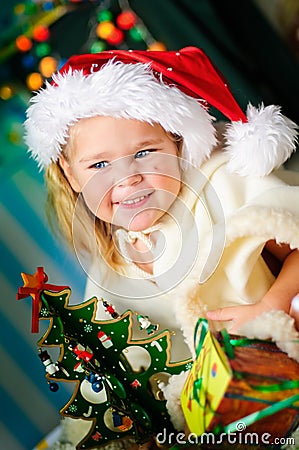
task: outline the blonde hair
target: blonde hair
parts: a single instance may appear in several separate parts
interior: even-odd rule
[[[47,199],[47,215],[52,229],[57,232],[57,225],[60,236],[61,234],[74,252],[83,252],[90,255],[95,255],[98,250],[104,256],[106,261],[111,267],[115,269],[123,263],[123,259],[115,247],[113,242],[111,230],[111,225],[97,218],[89,209],[85,203],[83,196],[75,192],[72,188],[63,171],[58,162],[50,164],[46,169],[45,174],[45,180],[48,194]]]
[[[54,231],[59,231],[60,235],[64,237],[72,250],[76,252],[83,252],[87,255],[95,256],[99,252],[105,259],[106,263],[116,270],[121,272],[124,262],[123,258],[115,246],[112,234],[111,224],[104,221],[98,218],[90,211],[85,202],[82,195],[77,193],[73,190],[62,169],[59,162],[53,162],[45,169],[45,180],[48,194],[47,199],[47,215],[51,226]],[[179,136],[168,133],[166,134],[176,143],[178,150],[178,155],[181,154],[183,139]],[[67,154],[71,146],[73,136],[71,132],[68,144],[63,150],[63,154],[67,158]]]

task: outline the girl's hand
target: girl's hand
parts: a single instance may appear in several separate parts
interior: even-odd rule
[[[276,310],[282,310],[290,314],[291,301],[299,291],[299,279],[298,275],[299,265],[299,250],[292,250],[288,244],[278,244],[272,240],[266,243],[265,248],[270,254],[282,264],[281,269],[274,282],[268,291],[260,301],[256,304],[222,308],[207,313],[207,317],[214,321],[224,322],[231,321],[230,327],[223,323],[222,326],[227,328],[230,333],[237,334],[241,326],[245,323],[253,319],[265,311]],[[297,311],[297,317],[299,315]],[[297,328],[299,327],[297,323]]]
[[[243,324],[248,321],[252,320],[263,312],[268,310],[267,306],[260,302],[259,303],[250,305],[245,305],[230,307],[221,308],[216,310],[207,312],[207,316],[209,320],[220,322],[231,322],[227,324],[221,324],[222,328],[226,327],[230,333],[234,334],[238,334],[238,331]]]

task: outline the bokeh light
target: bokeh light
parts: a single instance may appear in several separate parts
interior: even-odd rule
[[[129,11],[124,11],[120,14],[118,16],[116,20],[116,22],[119,28],[123,30],[128,30],[132,28],[135,25],[136,21],[136,17],[134,13],[132,11],[128,10]]]
[[[16,4],[14,8],[14,14],[16,15],[20,15],[24,14],[25,10],[25,4],[23,3],[18,3],[20,4]]]
[[[129,34],[132,40],[137,41],[142,41],[144,38],[144,34],[145,34],[143,29],[139,26],[135,26],[129,30]]]
[[[46,56],[40,60],[39,67],[39,69],[42,75],[47,78],[51,77],[53,73],[57,70],[57,65],[58,65],[57,61],[54,57],[50,56]]]
[[[43,42],[48,40],[50,36],[50,32],[48,28],[44,25],[36,25],[33,29],[33,34],[32,32],[33,39],[34,39],[38,42]]]
[[[104,51],[106,48],[106,46],[104,42],[100,40],[99,40],[97,41],[96,41],[91,45],[90,50],[91,53],[98,53]]]
[[[98,24],[96,31],[97,36],[102,39],[107,39],[115,29],[115,25],[111,22],[109,21],[105,21]]]
[[[103,22],[112,21],[113,15],[110,10],[100,10],[97,16],[98,22]]]
[[[21,35],[17,37],[15,43],[18,50],[22,52],[26,52],[30,50],[31,49],[33,44],[32,43],[31,39],[24,35]]]
[[[41,43],[40,43],[35,46],[35,54],[40,58],[41,58],[50,54],[51,52],[51,48],[49,44],[45,42]]]
[[[119,29],[115,27],[106,39],[109,44],[116,46],[120,44],[124,39],[124,35],[122,31]]]
[[[44,81],[40,73],[36,72],[32,72],[34,73],[29,74],[26,79],[26,82],[28,89],[32,91],[37,90],[42,86]]]
[[[6,100],[10,99],[13,95],[13,90],[11,86],[8,85],[4,85],[0,87],[0,97],[2,100]]]
[[[166,46],[162,42],[156,41],[154,42],[148,46],[148,50],[155,51],[165,51],[167,50]]]

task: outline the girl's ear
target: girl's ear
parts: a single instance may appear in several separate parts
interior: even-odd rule
[[[63,156],[60,156],[59,159],[59,164],[63,171],[65,176],[67,179],[72,188],[76,193],[80,193],[81,192],[81,188],[73,173],[72,169],[70,165],[67,161]]]

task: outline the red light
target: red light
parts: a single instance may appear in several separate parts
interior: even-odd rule
[[[41,42],[47,41],[49,39],[50,35],[49,29],[46,26],[42,25],[38,25],[34,27],[33,32],[33,37],[36,41]]]
[[[124,30],[128,30],[132,28],[135,24],[136,22],[136,18],[135,14],[131,11],[124,11],[117,17],[116,22],[119,28],[123,29]]]
[[[123,41],[124,37],[123,32],[117,28],[116,27],[106,39],[107,42],[111,45],[118,45]]]

